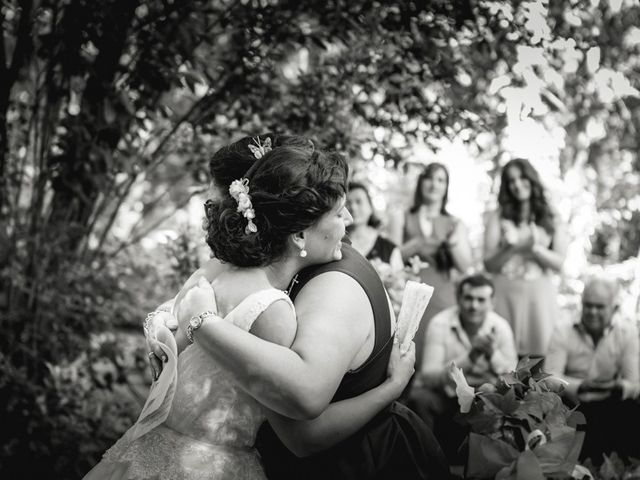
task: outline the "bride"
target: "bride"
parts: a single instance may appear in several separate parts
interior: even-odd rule
[[[284,292],[298,271],[305,267],[341,259],[341,243],[350,215],[345,207],[346,163],[341,156],[303,148],[281,147],[270,151],[258,142],[252,150],[258,159],[242,178],[231,183],[228,194],[217,202],[207,204],[207,241],[215,257],[207,266],[207,275],[215,292],[218,314],[193,316],[185,335],[178,336],[179,349],[193,340],[193,334],[202,323],[221,321],[229,322],[265,340],[290,347],[296,333],[296,318],[292,303]],[[296,419],[308,419],[317,416],[316,412],[291,407],[292,402],[278,391],[259,395],[265,407],[250,395],[252,388],[241,387],[207,352],[197,345],[191,345],[179,356],[177,388],[169,416],[164,423],[137,439],[129,431],[105,454],[103,459],[84,479],[142,479],[147,478],[178,479],[265,478],[259,457],[253,447],[258,428],[269,415],[282,415]],[[341,441],[344,432],[360,428],[381,409],[400,395],[413,371],[414,349],[402,356],[394,346],[387,381],[361,397],[331,404],[316,420],[335,442]],[[200,311],[198,305],[190,305],[189,291],[204,281],[194,276],[185,285],[175,300],[174,313],[181,317]],[[371,412],[367,418],[347,415],[354,403],[359,401],[361,410]],[[252,373],[259,385],[259,369]]]

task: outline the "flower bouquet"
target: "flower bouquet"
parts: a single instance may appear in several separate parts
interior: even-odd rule
[[[467,441],[468,455],[464,478],[508,480],[533,480],[579,478],[580,467],[576,465],[585,434],[576,427],[586,422],[582,414],[565,406],[558,394],[564,387],[563,382],[541,371],[540,364],[542,360],[525,357],[518,364],[515,371],[502,376],[495,385],[487,384],[481,385],[476,391],[468,385],[462,371],[453,364],[449,373],[456,386],[456,392],[463,419],[469,425],[470,431]]]

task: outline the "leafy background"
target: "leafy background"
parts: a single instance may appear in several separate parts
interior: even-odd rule
[[[348,154],[355,176],[371,183],[376,207],[386,214],[388,232],[409,198],[419,166],[437,159],[451,168],[451,210],[467,223],[479,263],[483,213],[495,207],[498,168],[512,155],[526,155],[542,174],[557,210],[569,225],[572,242],[561,284],[563,306],[574,306],[584,272],[602,268],[624,280],[626,311],[635,315],[639,288],[637,281],[640,215],[639,178],[640,74],[640,8],[634,0],[445,1],[283,0],[3,0],[0,42],[0,365],[0,473],[11,478],[80,478],[136,417],[148,382],[139,325],[146,312],[165,299],[207,254],[199,227],[208,157],[220,146],[242,135],[268,131],[308,135],[319,144]]]

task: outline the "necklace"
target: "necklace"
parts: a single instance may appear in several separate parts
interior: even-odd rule
[[[288,287],[284,292],[286,295],[290,296],[290,294],[295,285],[295,284],[299,283],[298,278],[298,274],[295,274],[290,283]]]

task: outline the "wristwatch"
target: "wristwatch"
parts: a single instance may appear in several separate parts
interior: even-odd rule
[[[191,345],[194,341],[193,336],[193,332],[201,327],[204,320],[208,317],[216,315],[216,312],[209,310],[193,316],[189,319],[189,323],[186,329],[186,335],[189,342]]]

